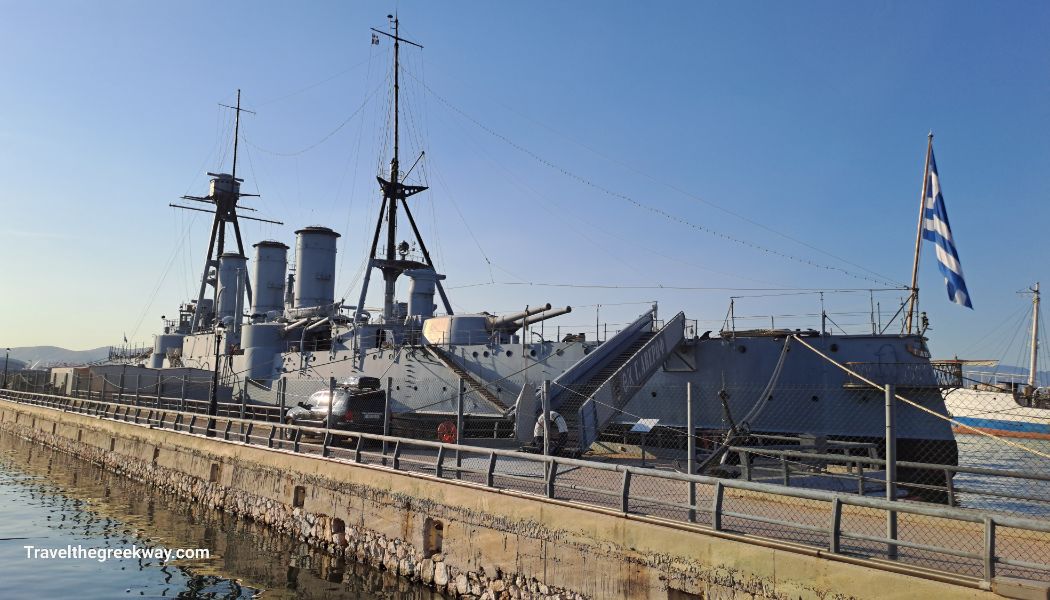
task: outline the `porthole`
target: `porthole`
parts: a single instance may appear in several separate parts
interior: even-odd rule
[[[813,395],[812,397],[811,395],[811,401],[815,402],[819,400],[819,398],[817,395]]]
[[[773,395],[771,394],[767,397],[767,401],[772,401],[773,399]]]
[[[398,385],[399,386],[395,386],[398,391],[400,390],[400,386]]]
[[[507,350],[505,354],[506,354],[507,357],[511,357],[513,354],[514,353],[510,350]]]
[[[656,391],[652,391],[651,393],[651,397],[657,397],[657,393]]]
[[[478,352],[476,351],[475,350],[472,354],[473,357],[476,358],[478,357]]]
[[[746,346],[742,345],[739,345],[737,348],[738,352],[742,354],[747,352],[747,350]]]
[[[488,351],[484,351],[483,353],[483,357],[489,357],[490,355]]]
[[[536,352],[533,348],[531,351],[530,349],[530,355],[531,357],[535,357],[536,356]]]
[[[833,343],[832,343],[829,348],[831,352],[836,352],[839,350],[839,346],[837,344]]]

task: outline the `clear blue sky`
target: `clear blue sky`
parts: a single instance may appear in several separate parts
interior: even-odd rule
[[[1038,280],[1050,289],[1047,242],[1050,180],[1050,5],[1044,2],[752,3],[665,2],[391,3],[167,2],[0,2],[0,247],[5,265],[0,303],[0,346],[55,344],[76,349],[119,343],[123,334],[143,344],[197,287],[209,222],[166,206],[184,194],[206,194],[207,170],[229,169],[232,115],[226,108],[241,87],[245,107],[239,172],[261,216],[283,220],[285,227],[244,223],[247,244],[269,237],[292,243],[295,228],[322,223],[342,232],[337,292],[353,300],[379,200],[374,177],[389,159],[390,44],[371,45],[369,27],[385,28],[387,12],[400,11],[403,34],[426,48],[405,48],[403,162],[428,153],[411,178],[433,189],[411,200],[458,311],[509,311],[544,302],[578,307],[560,322],[570,329],[592,330],[598,302],[602,321],[625,322],[657,298],[666,317],[680,310],[717,331],[732,297],[763,294],[735,288],[868,288],[908,282],[927,132],[933,130],[943,189],[975,311],[949,303],[931,251],[924,252],[919,279],[935,355],[1005,358],[994,354],[1027,304],[1016,292]],[[777,326],[818,326],[819,295],[738,298],[738,316],[776,315]],[[868,330],[869,294],[825,294],[825,306],[842,328]],[[875,295],[887,318],[901,298],[900,292]],[[620,286],[616,289],[529,286],[524,283]],[[766,316],[737,325],[766,326]]]

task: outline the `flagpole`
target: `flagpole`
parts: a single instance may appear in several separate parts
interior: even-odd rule
[[[911,284],[911,293],[906,320],[906,333],[910,335],[912,331],[914,314],[918,304],[918,289],[917,280],[925,207],[925,201],[929,176],[929,167],[933,135],[932,130],[928,135],[928,143],[920,201],[917,228]]]

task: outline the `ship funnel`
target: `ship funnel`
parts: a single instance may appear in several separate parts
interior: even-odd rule
[[[281,242],[273,241],[263,241],[252,245],[255,249],[255,259],[253,267],[254,292],[251,310],[252,315],[264,316],[271,312],[282,312],[284,308],[285,273],[287,269],[287,252],[289,247]]]
[[[219,266],[217,275],[218,285],[216,314],[218,322],[232,324],[233,333],[239,333],[240,316],[243,311],[242,300],[247,275],[246,266],[246,258],[240,254],[227,252],[221,255],[219,259]]]
[[[405,274],[411,279],[409,290],[409,299],[407,311],[407,317],[413,317],[428,318],[432,316],[437,307],[434,301],[434,295],[437,282],[445,279],[445,275],[438,274],[431,268],[406,270]]]
[[[296,257],[296,274],[294,284],[294,308],[314,307],[328,305],[334,303],[334,277],[336,257],[336,241],[341,235],[326,227],[312,226],[296,231],[297,238]]]
[[[521,326],[512,324],[519,320],[551,309],[551,306],[548,302],[547,304],[528,309],[524,311],[501,317],[493,317],[489,325],[493,330],[498,329],[508,329],[512,330]]]

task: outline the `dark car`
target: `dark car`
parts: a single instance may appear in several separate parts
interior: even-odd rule
[[[356,389],[348,384],[335,388],[334,392],[323,390],[315,392],[305,401],[299,403],[288,410],[285,419],[287,424],[323,428],[327,418],[329,428],[345,431],[382,434],[383,430],[385,403],[385,391],[373,389]],[[294,436],[294,430],[285,430],[290,436]],[[330,401],[334,394],[334,403]]]

